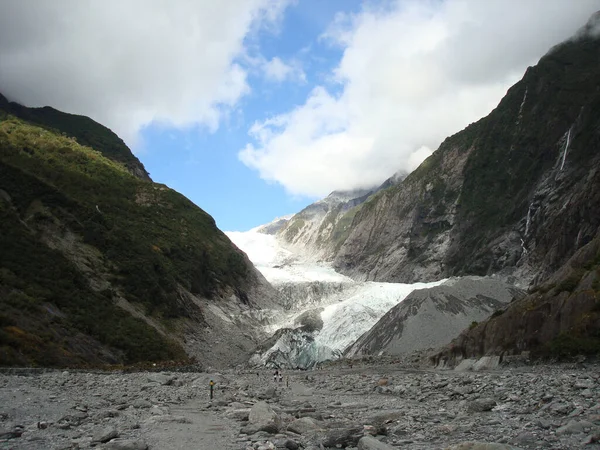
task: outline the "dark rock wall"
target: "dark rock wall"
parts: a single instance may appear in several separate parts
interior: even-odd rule
[[[545,279],[594,236],[600,224],[600,174],[600,130],[600,40],[583,37],[556,47],[540,60],[538,65],[528,69],[522,80],[510,89],[499,105],[490,115],[444,141],[438,150],[401,183],[370,198],[356,214],[348,236],[336,256],[335,265],[342,272],[358,278],[382,281],[427,281],[454,275],[486,275],[499,272],[518,275],[524,283]]]

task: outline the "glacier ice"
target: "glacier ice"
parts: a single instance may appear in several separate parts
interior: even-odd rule
[[[250,363],[273,367],[308,368],[322,361],[339,358],[345,349],[367,331],[388,311],[413,291],[438,285],[446,281],[410,284],[374,282],[358,282],[336,272],[329,263],[312,261],[308,253],[304,254],[296,247],[291,251],[274,235],[260,233],[261,226],[246,232],[227,232],[228,237],[245,252],[257,268],[280,293],[282,313],[272,315],[275,321],[264,326],[268,333],[278,332],[278,338],[273,345],[253,357]],[[320,314],[322,325],[320,330],[302,328],[298,321],[308,311]]]

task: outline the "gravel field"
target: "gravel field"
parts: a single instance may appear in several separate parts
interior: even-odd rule
[[[0,449],[60,449],[93,447],[111,449],[303,449],[341,448],[369,450],[397,448],[409,449],[498,450],[515,448],[530,449],[600,449],[600,366],[593,364],[545,365],[504,368],[488,372],[465,372],[403,369],[394,364],[371,363],[348,366],[338,364],[322,370],[284,373],[283,382],[274,383],[270,371],[227,371],[219,373],[168,372],[112,373],[53,372],[22,375],[0,374]],[[214,400],[209,399],[209,382],[215,381]]]

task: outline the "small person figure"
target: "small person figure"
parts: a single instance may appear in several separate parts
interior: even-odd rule
[[[283,376],[281,371],[280,370],[278,375],[279,379],[280,384],[283,380]]]
[[[279,376],[279,371],[277,370],[275,370],[273,377],[274,375],[274,382],[277,382],[278,374]]]

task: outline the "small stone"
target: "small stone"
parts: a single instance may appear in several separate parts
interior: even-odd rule
[[[328,432],[325,438],[322,443],[324,447],[342,447],[355,446],[363,435],[363,427],[351,427],[349,428],[343,428],[333,429]]]
[[[490,398],[485,398],[483,399],[479,399],[472,401],[467,404],[467,409],[472,412],[480,412],[491,411],[496,405],[496,401]]]
[[[150,408],[152,405],[152,403],[144,399],[136,399],[132,404],[135,408],[142,409]]]
[[[585,430],[593,427],[592,423],[586,421],[582,421],[570,420],[567,424],[563,426],[558,428],[556,432],[558,435],[565,434],[570,434],[583,433]]]
[[[285,448],[288,450],[296,450],[300,449],[299,444],[292,440],[287,440],[285,443]]]

